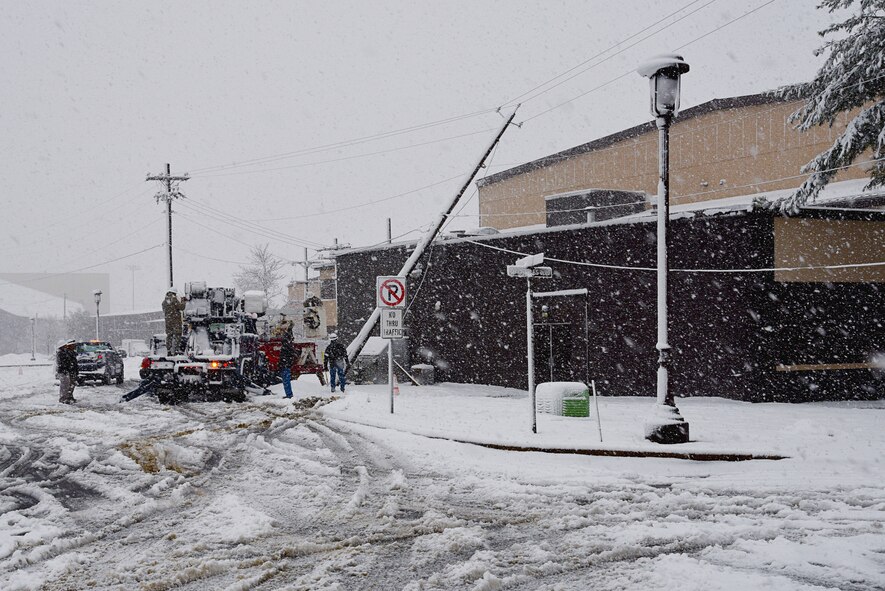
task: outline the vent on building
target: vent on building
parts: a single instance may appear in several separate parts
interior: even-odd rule
[[[604,221],[640,212],[645,210],[648,199],[647,195],[643,192],[602,189],[589,189],[575,192],[546,196],[546,226],[550,227]]]

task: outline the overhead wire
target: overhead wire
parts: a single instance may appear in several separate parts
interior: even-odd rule
[[[580,70],[542,91],[531,94],[527,92],[514,99],[526,103],[573,79],[578,76],[587,72],[634,47],[646,40],[675,25],[719,0],[708,0],[705,4],[684,15],[663,27],[609,55],[603,59]],[[590,58],[560,75],[541,85],[542,86],[579,68],[588,62],[607,53],[627,41],[664,21],[701,0],[696,0],[669,14],[658,21]],[[527,94],[531,95],[523,98]]]
[[[444,184],[463,177],[463,173],[427,185],[390,196],[353,205],[336,208],[320,212],[292,216],[252,219],[251,222],[274,221],[288,221],[329,215],[377,204],[395,199],[412,194],[434,187]]]
[[[16,252],[33,245],[46,244],[45,238],[35,240],[16,244],[16,246],[4,249],[0,253]],[[75,214],[64,219],[55,224],[51,224],[46,226],[40,225],[41,232],[52,228],[63,222],[69,223],[79,218],[81,214]],[[105,214],[113,213],[127,206],[137,205],[136,201],[126,201],[108,210]],[[105,218],[94,218],[78,228],[88,227],[93,223],[99,222],[103,223]],[[124,195],[132,190],[131,188],[116,195],[110,199],[104,201],[102,204],[108,203]],[[29,250],[27,254],[32,255],[48,252],[50,248],[46,248],[39,250]],[[146,191],[144,191],[135,197],[138,197],[146,193]]]
[[[235,261],[213,257],[208,256],[197,253],[185,248],[179,246],[175,248],[181,252],[204,259],[220,262],[234,264],[240,266],[244,266],[248,264],[247,262],[239,261]]]
[[[129,232],[117,239],[109,242],[102,242],[100,246],[94,249],[81,253],[79,253],[74,257],[60,264],[62,265],[66,265],[100,251],[105,250],[114,245],[125,240],[130,239],[135,236],[152,227],[162,220],[162,217],[158,216],[149,223],[140,225],[138,229],[133,232]]]
[[[373,152],[342,157],[320,161],[296,164],[286,166],[253,170],[204,174],[196,175],[199,178],[214,178],[226,176],[236,176],[250,174],[254,174],[307,167],[363,158],[401,151],[422,147],[456,139],[462,139],[466,137],[488,133],[491,129],[485,129],[476,131],[434,140],[383,150]]]
[[[520,125],[547,114],[589,94],[608,86],[636,72],[634,68],[622,74],[556,105],[523,120]],[[677,50],[682,49],[746,17],[771,4],[778,0],[768,0],[768,1],[736,17],[708,32],[678,47]]]
[[[292,157],[342,148],[405,134],[455,122],[495,112],[496,109],[484,109],[470,113],[451,117],[431,122],[379,133],[361,137],[283,153],[243,161],[229,164],[204,167],[193,170],[191,174],[200,174],[210,171],[244,167],[271,162]]]
[[[177,204],[201,216],[207,217],[245,231],[295,246],[315,248],[325,246],[319,243],[296,237],[246,220],[237,215],[227,213],[216,206],[204,203],[196,199],[188,199],[178,200]]]
[[[430,128],[494,112],[497,109],[484,109],[477,111],[398,129],[303,149],[290,151],[223,165],[208,166],[192,170],[191,175],[208,176],[222,176],[219,174],[205,174],[225,170],[262,165],[294,157],[348,147]],[[600,61],[581,69],[590,62],[619,47],[624,43],[651,29],[701,1],[694,0],[687,4],[604,50],[573,67],[505,102],[502,106],[514,103],[527,96],[522,102],[530,101],[631,48],[645,40],[677,24],[718,0],[709,0],[701,6],[681,16],[672,22],[612,54]],[[242,171],[246,174],[306,166],[363,157],[367,155],[359,155],[315,163],[311,163],[256,171]],[[407,149],[412,146],[370,153],[372,155]],[[569,74],[573,74],[543,90],[539,90]],[[474,133],[484,133],[482,130]]]
[[[206,225],[193,217],[182,212],[178,212],[176,215],[180,216],[192,224],[207,230],[213,233],[217,233],[218,229]],[[256,246],[256,244],[243,241],[228,234],[225,235],[225,240],[229,240],[247,247],[251,250]],[[272,255],[286,262],[291,262],[294,260],[290,257],[285,257],[271,251]],[[280,241],[261,235],[261,238],[268,240]],[[236,228],[241,231],[249,232],[240,228]],[[293,245],[286,243],[288,247]],[[224,261],[228,263],[233,261]]]
[[[30,283],[43,280],[54,277],[81,272],[87,270],[129,258],[166,245],[166,243],[160,243],[150,247],[134,252],[112,259],[90,265],[55,273],[47,274],[34,278],[17,282],[8,282],[0,283],[0,287],[12,285],[17,285],[25,283]]]
[[[670,268],[669,272],[682,273],[755,273],[780,272],[789,272],[807,270],[828,270],[885,266],[885,261],[875,262],[828,265],[816,265],[760,268],[724,269],[700,268]],[[651,267],[620,265],[613,265],[555,258],[545,256],[543,260],[572,265],[617,270],[657,272],[657,267]],[[519,251],[498,247],[473,240],[466,239],[462,241],[485,248],[521,256],[521,258],[529,255]]]

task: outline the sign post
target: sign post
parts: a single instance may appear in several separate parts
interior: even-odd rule
[[[402,339],[404,335],[403,320],[403,312],[406,305],[407,284],[404,276],[377,276],[376,281],[376,304],[380,312],[381,337],[388,340],[388,378],[390,394],[390,413],[394,414],[394,378],[393,369],[394,365],[392,340]]]
[[[527,343],[527,370],[528,386],[531,409],[531,427],[533,433],[537,433],[534,366],[533,320],[532,309],[532,278],[552,278],[552,268],[538,266],[544,261],[544,253],[534,254],[518,259],[515,264],[507,266],[507,274],[511,277],[524,277],[527,281],[526,305]]]

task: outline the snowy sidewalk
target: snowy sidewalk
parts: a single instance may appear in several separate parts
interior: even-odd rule
[[[457,384],[439,384],[425,387],[400,386],[401,394],[395,397],[395,413],[391,415],[387,385],[353,386],[342,398],[320,409],[325,416],[353,423],[505,449],[570,452],[587,454],[724,460],[789,457],[813,455],[816,459],[836,461],[862,454],[858,449],[881,448],[885,441],[880,426],[885,414],[885,401],[801,404],[752,404],[717,398],[678,399],[677,404],[690,426],[691,443],[666,446],[644,440],[643,424],[655,401],[651,398],[617,397],[598,397],[603,439],[601,443],[595,418],[572,418],[537,414],[538,433],[532,433],[529,401],[525,392],[506,388]]]

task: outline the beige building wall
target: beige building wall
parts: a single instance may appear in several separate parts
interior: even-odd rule
[[[885,222],[844,220],[833,220],[790,218],[774,218],[774,238],[775,266],[785,270],[775,271],[775,280],[782,282],[824,282],[835,283],[858,282],[885,282],[885,266],[874,264],[881,263],[885,250]],[[811,267],[803,269],[794,269],[797,267]]]
[[[670,133],[670,160],[671,204],[675,205],[796,187],[803,181],[800,168],[829,146],[844,129],[849,117],[843,115],[834,127],[818,127],[804,133],[795,130],[787,117],[801,106],[802,100],[729,108],[675,120]],[[650,195],[656,194],[658,174],[658,132],[651,129],[639,135],[618,141],[604,148],[566,158],[559,162],[482,186],[479,190],[480,225],[503,229],[546,223],[545,196],[588,189],[613,189],[644,192]],[[835,181],[866,177],[864,166],[854,166],[840,173]]]
[[[334,264],[319,267],[319,277],[313,277],[307,282],[299,279],[288,284],[288,297],[289,305],[295,308],[301,308],[308,296],[315,296],[322,299],[327,328],[330,332],[337,329],[337,285],[333,297],[323,298],[323,292],[322,288],[323,282],[336,281],[336,268]]]

